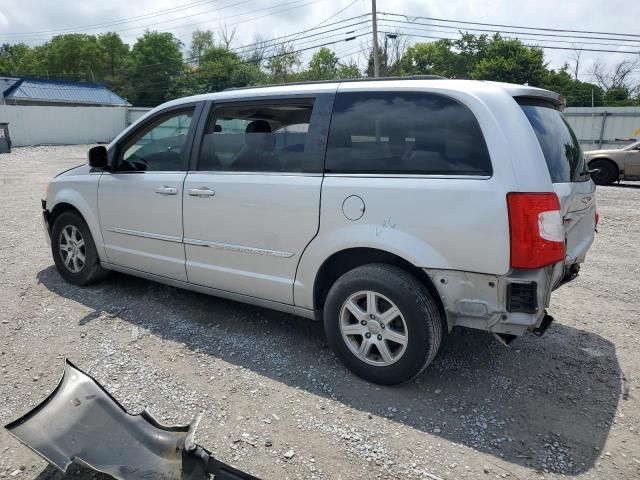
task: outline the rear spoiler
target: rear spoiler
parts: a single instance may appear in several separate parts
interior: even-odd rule
[[[166,480],[208,480],[213,477],[217,480],[258,480],[257,478],[215,459],[212,453],[195,443],[194,439],[201,415],[197,416],[189,425],[175,426],[164,426],[146,410],[137,415],[132,415],[94,379],[65,359],[64,373],[58,385],[45,400],[25,415],[4,427],[10,434],[64,474],[73,463],[111,476],[119,480],[161,479]]]
[[[553,96],[528,96],[530,95],[516,96],[514,98],[518,104],[523,105],[528,105],[541,106],[549,108],[553,108],[561,112],[565,110],[566,106],[566,100],[564,96],[557,94],[552,93],[554,92],[548,92],[553,94]]]

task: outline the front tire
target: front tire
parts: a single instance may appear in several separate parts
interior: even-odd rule
[[[58,271],[67,282],[82,286],[97,282],[106,276],[107,271],[100,266],[98,254],[90,231],[84,219],[78,214],[72,211],[67,211],[59,215],[54,222],[51,234],[51,245],[53,258]]]
[[[390,385],[399,384],[414,379],[431,363],[439,348],[442,337],[442,321],[437,305],[424,285],[409,273],[395,266],[384,264],[370,264],[350,270],[337,280],[328,293],[324,308],[324,326],[328,341],[334,351],[347,367],[360,377],[377,384]]]
[[[589,165],[589,169],[599,170],[591,174],[593,181],[598,185],[610,185],[619,179],[619,175],[617,167],[614,163],[608,160],[599,159],[592,161]]]

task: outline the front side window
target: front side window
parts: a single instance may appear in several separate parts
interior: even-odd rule
[[[360,173],[478,175],[492,175],[491,162],[483,134],[474,115],[468,108],[454,100],[443,96],[424,93],[392,92],[350,92],[338,94],[335,100],[329,135],[325,169],[329,173]]]
[[[186,141],[191,124],[193,109],[187,111],[175,112],[153,122],[137,134],[124,147],[118,166],[118,171],[179,171],[184,170],[184,160]]]
[[[273,172],[302,172],[307,144],[307,134],[313,108],[313,101],[283,101],[271,104],[239,104],[219,107],[214,110],[207,124],[202,142],[197,170],[204,171]]]

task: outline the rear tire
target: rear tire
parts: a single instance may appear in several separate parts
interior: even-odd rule
[[[603,159],[593,160],[589,165],[589,169],[596,169],[600,170],[590,175],[596,185],[610,185],[619,179],[619,174],[617,166],[612,161]]]
[[[377,384],[392,385],[410,381],[419,375],[431,362],[439,349],[442,337],[442,320],[436,303],[424,285],[409,273],[395,266],[384,264],[369,264],[351,270],[338,279],[329,291],[324,307],[324,326],[328,341],[334,351],[347,367],[360,377]]]
[[[106,277],[107,271],[100,266],[98,254],[90,231],[84,219],[78,214],[72,211],[67,211],[59,215],[54,222],[51,234],[51,246],[53,258],[58,271],[67,282],[81,286],[92,284]]]

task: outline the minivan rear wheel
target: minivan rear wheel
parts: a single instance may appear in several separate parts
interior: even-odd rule
[[[439,348],[442,337],[442,323],[437,305],[424,285],[411,274],[395,266],[384,264],[369,264],[351,270],[338,279],[329,291],[324,308],[324,323],[327,339],[337,356],[357,375],[371,382],[387,385],[399,384],[411,380],[417,376],[431,363]]]
[[[53,258],[58,271],[67,282],[82,286],[97,282],[106,276],[107,271],[100,266],[98,254],[88,226],[80,215],[72,211],[68,211],[60,214],[55,220],[51,232],[51,245]]]

